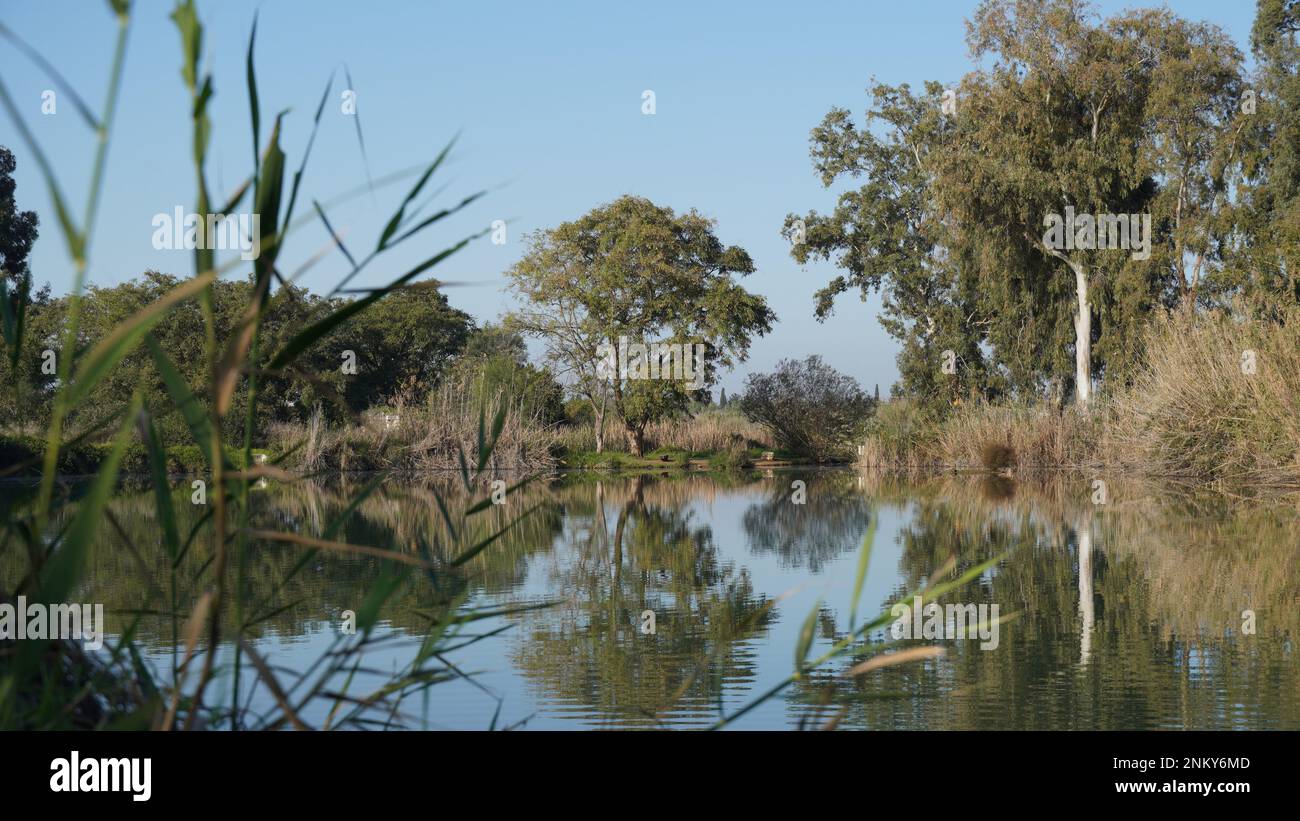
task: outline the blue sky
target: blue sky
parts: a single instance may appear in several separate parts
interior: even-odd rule
[[[296,169],[323,86],[335,68],[350,67],[373,176],[428,162],[457,131],[463,134],[441,179],[443,204],[486,186],[492,192],[461,216],[373,264],[358,284],[383,283],[455,240],[498,219],[511,220],[504,246],[481,240],[431,272],[442,280],[476,282],[447,292],[453,304],[484,322],[510,309],[501,274],[520,256],[523,233],[556,225],[629,192],[681,211],[694,208],[716,220],[719,238],[749,250],[758,268],[745,285],[767,297],[780,322],[721,384],[734,393],[749,370],[769,370],[779,359],[817,354],[882,394],[896,378],[896,347],[876,322],[879,298],[841,297],[835,316],[822,324],[813,319],[813,293],[836,273],[831,265],[797,266],[778,232],[786,213],[833,209],[835,192],[821,188],[808,159],[808,132],[833,105],[862,115],[871,78],[890,83],[957,80],[970,67],[963,30],[975,0],[821,2],[475,3],[315,0],[223,0],[198,4],[206,27],[205,60],[215,79],[208,184],[229,193],[250,171],[252,150],[243,58],[254,12],[260,12],[257,56],[264,137],[275,112],[288,107],[282,142]],[[110,286],[151,269],[192,274],[192,254],[152,248],[152,215],[194,205],[187,93],[180,78],[180,45],[167,0],[137,0],[100,218],[91,245],[90,283]],[[0,19],[38,49],[98,109],[104,95],[115,27],[104,3],[94,0],[0,0]],[[45,73],[0,41],[3,79],[55,167],[65,196],[81,214],[94,140],[65,98],[54,115],[41,115],[41,92],[56,86]],[[366,181],[352,120],[340,111],[341,70],[303,184],[299,213],[314,197],[323,201]],[[18,205],[39,212],[43,228],[31,261],[35,276],[62,294],[72,283],[71,269],[40,174],[7,115],[0,111],[0,141],[18,156]],[[400,184],[334,209],[330,217],[354,252],[371,246],[405,191]],[[1255,4],[1245,0],[1188,0],[1168,4],[1177,14],[1217,23],[1245,50]],[[348,268],[336,252],[311,269],[300,282],[324,293]],[[314,225],[292,236],[281,260],[306,260],[327,240]],[[656,114],[642,115],[642,91],[656,92]],[[1102,2],[1101,12],[1163,4]]]

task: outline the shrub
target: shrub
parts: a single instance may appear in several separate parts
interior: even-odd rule
[[[773,374],[750,374],[739,406],[746,417],[763,425],[771,431],[779,447],[823,462],[851,455],[853,441],[872,412],[874,404],[854,379],[825,364],[819,356],[813,355],[802,361],[782,360]]]

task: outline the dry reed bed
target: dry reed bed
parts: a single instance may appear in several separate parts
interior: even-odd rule
[[[472,463],[479,446],[480,408],[472,392],[460,385],[445,384],[431,394],[423,407],[399,406],[389,413],[369,410],[357,423],[336,427],[327,426],[317,411],[305,425],[281,424],[271,430],[272,448],[286,450],[301,441],[300,456],[291,466],[304,472],[392,469],[397,470],[458,470],[460,452]],[[488,428],[504,403],[506,410],[504,424],[487,466],[489,471],[544,471],[554,467],[555,432],[527,415],[500,393],[487,401],[481,422]]]
[[[766,448],[772,448],[771,436],[761,425],[747,420],[737,412],[706,411],[694,416],[659,420],[648,425],[645,434],[645,451],[650,452],[662,448],[698,452],[721,452],[745,448],[752,442]],[[593,452],[597,449],[594,424],[567,426],[557,431],[557,443],[565,450],[576,452]],[[604,451],[626,453],[628,448],[619,422],[616,416],[606,422]]]
[[[1177,312],[1155,319],[1146,332],[1144,361],[1131,386],[1110,396],[1098,398],[1086,412],[1071,407],[1059,412],[1047,405],[995,405],[984,403],[958,408],[939,421],[905,400],[882,405],[858,457],[861,467],[894,469],[1003,467],[999,459],[1018,469],[1058,467],[1120,470],[1201,485],[1246,486],[1300,492],[1300,311],[1279,322],[1248,322],[1220,315]],[[1245,364],[1253,356],[1253,372]]]

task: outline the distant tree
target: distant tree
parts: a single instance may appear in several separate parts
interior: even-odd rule
[[[420,395],[435,384],[470,337],[472,318],[451,307],[437,289],[420,287],[395,292],[340,327],[303,355],[293,369],[259,379],[259,428],[271,422],[305,418],[317,403],[333,419],[384,403],[403,393]],[[179,278],[150,270],[139,278],[108,287],[88,286],[82,301],[80,331],[83,345],[92,345],[119,324],[179,285]],[[204,322],[200,305],[192,300],[173,307],[151,332],[198,397],[207,398],[210,379],[201,344]],[[321,298],[291,284],[282,298],[273,303],[260,325],[264,352],[278,350],[297,332],[342,306],[345,300]],[[95,419],[106,410],[127,404],[142,375],[155,373],[149,350],[141,345],[98,384],[82,412]],[[31,301],[25,348],[58,350],[67,298],[50,299],[42,292]],[[237,326],[251,296],[251,282],[219,280],[212,287],[216,340],[223,345]],[[52,377],[39,375],[40,357],[24,356],[23,370],[30,382],[45,388],[36,392],[27,418],[40,411],[52,385]],[[170,402],[160,376],[147,385],[146,402],[156,408],[168,408]],[[176,413],[158,419],[165,438],[185,438],[184,420]],[[225,416],[229,436],[242,435],[244,421],[238,413]],[[342,372],[345,350],[356,354],[357,374]],[[235,403],[245,402],[246,381],[241,380],[235,388]]]
[[[739,407],[747,418],[763,425],[772,432],[779,447],[822,461],[843,457],[849,453],[852,439],[871,412],[871,401],[853,378],[837,371],[814,354],[803,360],[781,360],[772,374],[750,374]]]
[[[720,396],[718,404],[720,408],[726,408],[728,401],[726,392],[725,387],[721,389]]]
[[[12,175],[16,168],[16,161],[12,151],[0,145],[0,277],[4,278],[12,294],[28,273],[27,258],[38,235],[38,215],[33,211],[18,211],[15,199],[16,183]]]
[[[526,343],[521,335],[502,326],[489,323],[471,333],[463,351],[452,363],[449,376],[453,383],[471,392],[476,402],[486,404],[500,397],[515,404],[524,417],[536,420],[545,425],[555,424],[565,418],[562,386],[555,379],[548,368],[538,368],[528,362]]]
[[[358,373],[347,380],[345,394],[349,407],[356,411],[390,401],[398,395],[421,396],[434,386],[452,360],[465,346],[473,328],[473,319],[466,313],[452,307],[436,281],[428,281],[387,295],[336,331],[325,348],[336,354],[347,348],[357,353]],[[342,355],[332,356],[331,368],[336,372]]]
[[[591,402],[601,448],[607,400],[611,400],[622,422],[630,453],[642,454],[645,426],[653,420],[684,411],[693,395],[714,385],[720,370],[745,359],[752,337],[768,332],[775,317],[763,297],[745,291],[734,279],[754,271],[752,260],[742,248],[723,245],[713,233],[714,222],[692,211],[679,215],[644,198],[624,196],[573,221],[528,237],[526,254],[508,273],[512,289],[526,305],[510,317],[510,326],[543,339],[557,374],[571,382],[575,391]],[[702,376],[693,387],[671,379],[631,379],[618,368],[607,374],[601,366],[602,344],[618,349],[622,337],[629,343],[704,344],[706,351]]]
[[[39,381],[37,374],[38,368],[25,368],[19,360],[26,336],[27,304],[32,301],[31,286],[31,274],[26,260],[38,235],[38,215],[32,211],[19,211],[15,200],[16,183],[12,175],[16,168],[16,158],[8,148],[0,146],[0,289],[0,297],[9,303],[5,306],[4,353],[0,374],[8,379],[18,378],[24,387],[32,381]],[[39,302],[48,298],[48,289],[40,294]],[[30,364],[36,360],[29,356],[26,361]]]

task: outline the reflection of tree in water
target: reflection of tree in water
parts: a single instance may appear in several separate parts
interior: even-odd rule
[[[837,558],[844,553],[859,548],[870,519],[868,500],[856,487],[853,476],[845,473],[781,473],[771,484],[771,493],[767,499],[753,505],[744,513],[743,524],[751,550],[755,555],[776,554],[785,568],[807,568],[813,573],[820,572],[824,564]],[[804,504],[794,504],[792,485],[795,480],[806,482]]]
[[[550,700],[571,707],[576,715],[600,714],[609,723],[631,726],[705,721],[716,715],[716,705],[724,691],[754,679],[754,660],[744,641],[758,633],[770,618],[768,599],[755,595],[748,572],[720,561],[710,526],[695,522],[684,502],[672,503],[675,490],[649,477],[604,481],[556,490],[568,514],[568,549],[557,554],[552,583],[569,596],[561,606],[532,614],[514,661]],[[655,633],[641,633],[641,613],[647,609],[655,612]]]
[[[999,648],[982,652],[977,641],[942,641],[949,654],[942,660],[881,669],[851,682],[829,672],[798,683],[792,696],[794,717],[818,726],[838,715],[841,727],[980,729],[1300,728],[1300,657],[1287,646],[1297,621],[1291,603],[1300,587],[1300,561],[1294,550],[1300,526],[1279,516],[1277,509],[1240,510],[1203,519],[1154,505],[1098,511],[1086,504],[1070,507],[1017,492],[1017,505],[989,504],[951,486],[942,495],[909,494],[898,501],[911,504],[916,514],[902,533],[901,583],[891,598],[896,599],[924,584],[951,557],[957,561],[956,573],[999,554],[1006,557],[977,584],[948,594],[940,603],[998,603],[1002,614],[1018,613],[1016,620],[1001,626]],[[1255,637],[1239,635],[1242,601],[1274,615]]]
[[[320,551],[299,567],[307,552],[302,547],[258,541],[247,551],[239,581],[252,619],[269,613],[250,630],[292,636],[314,631],[346,609],[356,610],[381,574],[383,562],[373,558]],[[381,617],[394,628],[422,635],[457,594],[497,594],[514,589],[524,580],[529,554],[550,549],[562,527],[560,511],[547,503],[549,491],[540,485],[509,496],[505,503],[482,512],[471,525],[474,540],[485,538],[534,504],[544,503],[464,566],[439,572],[436,586],[427,573],[414,573],[385,606]],[[109,633],[119,633],[132,621],[134,611],[166,611],[170,605],[170,574],[150,491],[125,492],[111,501],[108,509],[119,528],[105,520],[92,544],[81,600],[103,602]],[[413,553],[425,546],[447,543],[445,525],[437,509],[430,484],[391,477],[347,517],[334,540]],[[342,514],[361,486],[342,479],[327,483],[274,483],[254,494],[255,525],[319,538],[328,524]],[[188,551],[176,568],[178,613],[188,614],[196,598],[210,586],[210,545],[199,542]],[[145,646],[170,647],[173,627],[171,618],[145,617],[137,627],[137,637]],[[206,509],[191,503],[188,482],[176,487],[172,500],[180,533],[187,534]],[[0,586],[14,585],[26,562],[0,551]],[[27,502],[20,488],[9,488],[2,502],[21,506]],[[445,485],[438,490],[454,504],[457,490]]]

